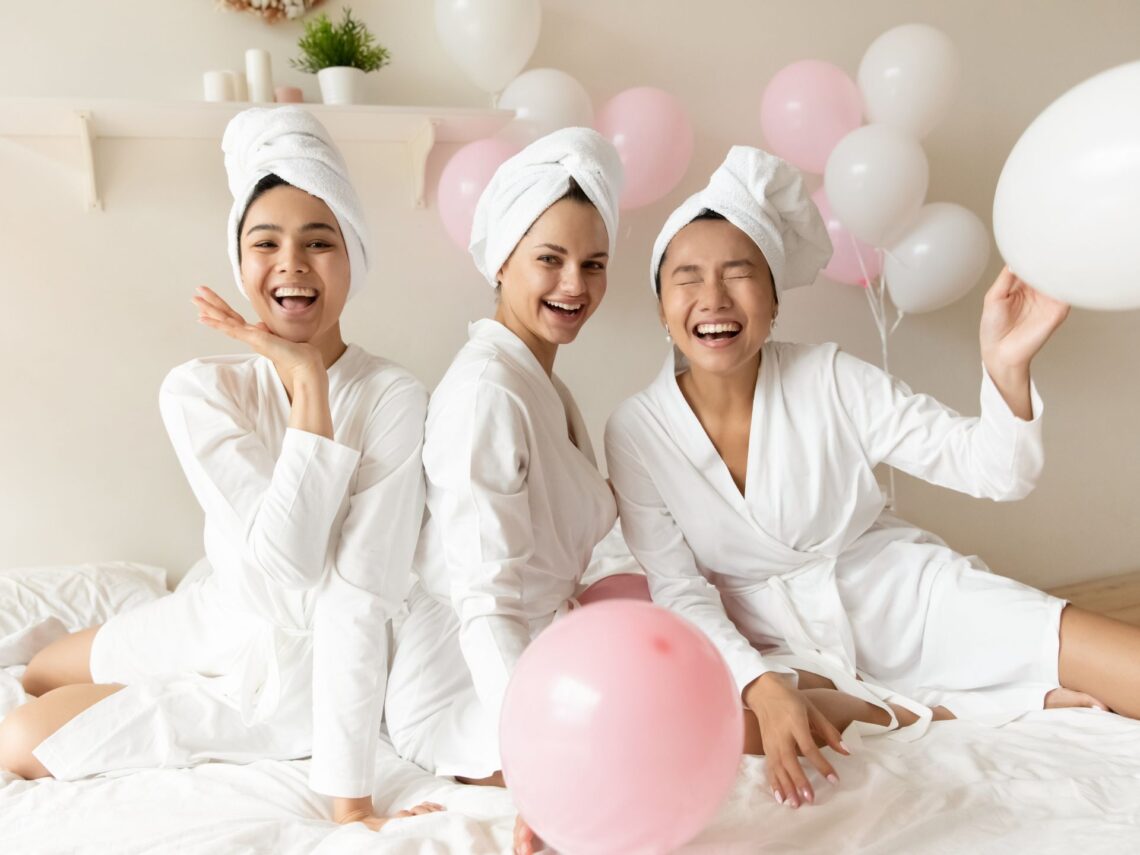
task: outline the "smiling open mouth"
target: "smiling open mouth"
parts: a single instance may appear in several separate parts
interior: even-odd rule
[[[704,340],[710,340],[715,341],[734,338],[739,334],[742,328],[740,324],[736,323],[720,323],[710,324],[706,323],[696,325],[694,331],[697,337]]]
[[[272,297],[279,305],[288,310],[293,311],[302,310],[312,305],[318,299],[318,292],[312,288],[292,286],[281,286],[273,290]]]
[[[549,300],[542,300],[543,305],[549,309],[565,317],[570,318],[575,317],[582,312],[584,306],[568,304]]]

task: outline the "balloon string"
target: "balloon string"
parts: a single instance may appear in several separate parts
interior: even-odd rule
[[[889,359],[889,338],[898,327],[904,315],[896,309],[897,316],[893,325],[888,330],[887,323],[887,309],[888,299],[885,278],[885,273],[881,272],[877,280],[872,280],[863,260],[854,236],[850,236],[855,253],[863,278],[868,304],[880,338],[882,366],[885,373],[890,374]],[[885,508],[893,512],[897,509],[895,469],[887,464],[888,481],[885,499]],[[882,262],[884,250],[876,249],[880,263],[880,271],[884,270]]]

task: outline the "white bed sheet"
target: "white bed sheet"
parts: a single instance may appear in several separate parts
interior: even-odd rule
[[[745,758],[735,790],[714,821],[682,855],[754,855],[758,853],[1117,853],[1140,852],[1140,724],[1110,714],[1074,710],[1039,712],[997,730],[962,722],[936,723],[924,738],[910,744],[879,737],[861,742],[847,734],[854,756],[833,758],[843,781],[838,789],[816,780],[818,805],[795,811],[775,805],[765,791],[762,760]],[[508,794],[498,789],[455,786],[401,760],[384,744],[377,758],[377,806],[391,811],[428,799],[448,805],[448,812],[392,822],[377,834],[358,826],[336,826],[327,820],[327,805],[306,788],[307,761],[254,763],[246,766],[211,764],[188,770],[148,770],[70,783],[22,781],[0,772],[0,853],[155,853],[391,853],[395,855],[476,855],[509,851],[514,814]],[[14,668],[0,674],[0,713],[21,699]]]

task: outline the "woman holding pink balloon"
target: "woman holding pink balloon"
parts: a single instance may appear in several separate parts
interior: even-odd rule
[[[671,215],[654,246],[650,276],[671,348],[658,379],[618,408],[606,428],[606,452],[628,544],[648,573],[653,599],[701,626],[726,657],[748,712],[745,751],[765,754],[774,798],[795,808],[816,796],[797,754],[835,784],[835,769],[817,744],[846,753],[838,733],[851,723],[864,732],[899,728],[898,738],[918,737],[929,720],[955,716],[999,724],[1042,706],[1094,706],[1140,717],[1140,630],[1067,606],[1065,602],[988,571],[977,559],[960,556],[933,535],[887,513],[873,467],[883,462],[940,485],[994,500],[1020,499],[1032,489],[1042,466],[1041,403],[1030,381],[1029,363],[1069,311],[1004,270],[987,295],[981,326],[981,418],[965,418],[831,345],[799,345],[768,340],[783,290],[812,283],[832,252],[825,228],[794,167],[762,151],[736,146],[704,188]]]
[[[617,508],[610,488],[596,466],[585,424],[570,393],[552,371],[559,347],[572,342],[606,295],[606,270],[616,243],[621,166],[615,147],[593,130],[574,127],[543,137],[500,166],[478,202],[469,246],[480,273],[497,292],[496,317],[472,323],[469,337],[430,400],[424,451],[429,517],[422,533],[416,563],[420,580],[409,596],[410,615],[400,629],[386,707],[390,734],[399,753],[430,771],[468,782],[502,784],[497,725],[506,685],[520,655],[534,637],[575,602],[588,566],[605,552],[635,566],[614,530]]]

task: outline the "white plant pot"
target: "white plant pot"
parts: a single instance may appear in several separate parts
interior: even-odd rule
[[[365,74],[363,70],[353,67],[329,67],[319,70],[317,74],[323,102],[327,104],[352,104],[361,103]]]

